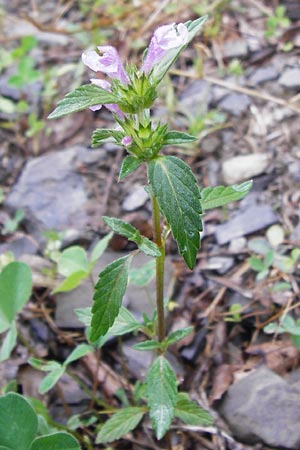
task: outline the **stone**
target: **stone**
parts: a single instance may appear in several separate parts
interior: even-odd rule
[[[300,89],[300,67],[289,67],[284,70],[284,71],[278,81],[280,85],[285,87],[288,89]]]
[[[22,255],[27,254],[36,254],[39,248],[38,244],[34,239],[29,236],[21,234],[16,234],[12,239],[5,243],[0,246],[0,253],[12,252],[15,258],[15,259],[19,259]]]
[[[215,236],[219,245],[225,244],[236,238],[250,234],[263,229],[277,222],[278,220],[270,205],[251,205],[243,211],[239,212],[236,216],[224,223],[216,226],[215,232]]]
[[[262,84],[266,82],[276,80],[279,76],[278,72],[275,67],[271,66],[266,66],[268,67],[261,67],[254,71],[251,75],[249,79],[250,83],[256,85]]]
[[[14,209],[20,209],[24,210],[26,219],[36,229],[40,228],[40,233],[44,230],[50,229],[61,230],[74,227],[81,229],[86,229],[88,222],[88,217],[85,208],[87,200],[82,175],[76,172],[76,163],[77,155],[82,151],[82,147],[74,147],[69,149],[43,155],[29,160],[26,164],[19,179],[6,198],[4,204],[8,207]]]
[[[264,172],[267,168],[270,162],[270,155],[266,153],[257,153],[251,154],[238,156],[225,160],[222,165],[222,174],[224,182],[229,185],[239,183],[246,180],[250,179],[255,176],[259,175]]]
[[[233,115],[238,117],[244,114],[248,109],[251,103],[249,96],[242,94],[233,92],[226,96],[219,102],[218,107],[222,110]]]
[[[123,210],[130,212],[135,210],[143,206],[149,198],[149,196],[142,185],[140,185],[134,184],[131,189],[130,192],[125,198],[122,205]]]
[[[234,259],[233,257],[225,256],[215,256],[210,258],[209,258],[205,267],[205,268],[201,270],[214,270],[219,274],[221,275],[226,273],[227,272],[233,267],[234,263]]]
[[[248,45],[246,40],[242,39],[235,39],[228,41],[223,44],[223,57],[227,59],[236,58],[243,58],[247,56],[248,54]]]
[[[236,438],[248,444],[255,444],[261,442],[267,445],[292,450],[298,450],[300,447],[300,429],[299,425],[300,419],[300,396],[299,387],[287,382],[279,376],[264,366],[253,371],[242,379],[234,384],[229,388],[225,397],[222,401],[220,408],[220,412],[228,423]]]
[[[216,136],[207,136],[209,137],[205,137],[201,142],[201,149],[205,154],[209,154],[213,153],[220,148],[221,144],[221,139]]]
[[[179,105],[178,106],[178,110],[182,111],[187,113],[195,118],[207,112],[208,106],[212,99],[212,95],[210,83],[204,80],[196,80],[189,84],[187,88],[183,92],[180,97]]]

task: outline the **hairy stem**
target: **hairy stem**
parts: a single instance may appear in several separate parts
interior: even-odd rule
[[[152,207],[153,227],[154,237],[154,241],[157,245],[162,255],[156,258],[156,294],[157,316],[157,336],[159,342],[163,341],[165,337],[164,308],[164,271],[165,251],[165,247],[164,242],[162,238],[162,234],[160,220],[160,212],[158,203],[156,198],[152,193],[151,197]]]

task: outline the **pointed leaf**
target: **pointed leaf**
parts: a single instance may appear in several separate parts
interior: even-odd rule
[[[154,194],[158,201],[161,210],[171,228],[174,238],[177,242],[180,252],[189,268],[192,269],[195,265],[197,253],[200,246],[200,232],[202,229],[202,224],[200,216],[201,212],[200,195],[199,190],[196,183],[196,179],[189,167],[182,161],[176,157],[171,156],[156,158],[148,163],[148,178]]]
[[[171,333],[170,334],[167,338],[167,341],[169,345],[177,342],[190,334],[194,331],[194,327],[191,326],[186,328],[177,330]]]
[[[205,410],[199,406],[193,401],[189,398],[187,394],[183,393],[179,393],[177,398],[177,402],[175,408],[175,416],[179,418],[186,423],[190,425],[195,425],[195,426],[199,425],[206,426],[212,425],[213,420],[210,414]]]
[[[50,390],[56,384],[60,377],[64,374],[65,370],[65,369],[62,365],[61,367],[55,370],[50,372],[49,374],[44,377],[39,386],[39,392],[40,394],[44,394]]]
[[[94,247],[91,253],[90,262],[91,263],[95,263],[102,255],[106,249],[113,235],[112,231],[111,233],[108,233],[107,235],[97,242],[97,243]]]
[[[92,351],[93,351],[93,347],[87,344],[80,344],[73,350],[64,362],[63,365],[66,366],[72,362],[73,362],[79,359],[84,356],[88,353]]]
[[[17,340],[17,331],[16,326],[14,321],[13,321],[2,343],[0,353],[0,362],[1,362],[9,358],[12,351],[16,344]]]
[[[156,433],[157,439],[161,439],[169,428],[174,416],[174,410],[177,399],[177,389],[176,376],[172,368],[168,362],[163,356],[159,356],[153,364],[148,372],[146,381],[147,385],[147,402],[150,409],[150,416],[153,427]]]
[[[96,443],[105,443],[112,442],[119,439],[126,434],[135,428],[141,420],[144,414],[144,409],[137,407],[127,407],[114,414],[103,426],[98,434],[96,439]]]
[[[97,129],[93,132],[92,137],[92,147],[94,148],[103,144],[103,142],[108,140],[108,139],[112,138],[112,140],[118,142],[119,144],[124,136],[124,132],[118,130],[112,129]]]
[[[139,167],[142,162],[143,161],[140,161],[135,157],[131,155],[127,155],[123,160],[122,165],[120,171],[119,177],[119,181],[123,180],[126,177],[130,174],[138,167]]]
[[[31,357],[30,359],[29,357],[28,363],[33,367],[38,370],[45,371],[54,371],[59,369],[63,366],[61,364],[56,361],[46,361],[46,362],[37,358]]]
[[[141,325],[130,312],[127,308],[121,306],[119,313],[114,323],[110,329],[109,330],[109,334],[113,336],[118,336],[132,332],[138,330],[141,326]]]
[[[193,142],[197,140],[197,138],[189,134],[177,131],[170,131],[165,134],[164,139],[164,145],[170,145],[187,144]]]
[[[36,438],[33,442],[30,450],[82,450],[78,442],[71,434],[64,432],[58,432],[52,434]]]
[[[55,294],[61,292],[66,292],[75,289],[80,284],[82,280],[86,278],[90,274],[86,271],[81,271],[83,270],[72,273],[71,275],[70,275],[57,286],[52,292],[52,294]]]
[[[201,191],[201,204],[204,211],[210,209],[219,207],[227,204],[231,202],[239,200],[246,196],[252,187],[253,183],[252,181],[247,181],[238,185],[234,185],[225,187],[225,186],[210,187],[206,188]]]
[[[133,347],[135,350],[144,351],[149,351],[161,348],[162,344],[155,340],[149,340],[133,345]]]
[[[132,255],[129,255],[118,259],[106,267],[99,275],[99,279],[95,287],[94,302],[92,309],[93,316],[91,324],[92,330],[90,338],[92,342],[96,341],[100,336],[104,336],[108,330],[113,324],[118,315],[123,297],[127,286],[128,276]]]
[[[147,238],[142,236],[138,230],[135,227],[128,223],[119,219],[103,216],[103,221],[115,232],[119,234],[136,243],[140,250],[144,252],[146,255],[156,257],[160,256],[160,252],[156,244]]]
[[[48,119],[55,119],[71,113],[76,112],[82,110],[91,106],[106,104],[111,104],[116,103],[117,98],[111,93],[100,87],[90,84],[92,85],[83,85],[78,88],[74,91],[67,94],[64,99],[60,100],[56,108],[48,117]]]

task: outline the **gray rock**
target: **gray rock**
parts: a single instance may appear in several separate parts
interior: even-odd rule
[[[252,154],[238,156],[225,160],[222,165],[222,174],[224,182],[229,185],[238,183],[247,180],[264,172],[267,168],[270,162],[270,155],[266,153],[256,153]]]
[[[257,85],[270,81],[276,80],[279,76],[278,72],[275,67],[271,66],[266,66],[268,67],[263,67],[259,68],[252,73],[249,79],[249,80],[252,84]]]
[[[87,225],[88,219],[85,207],[87,200],[83,183],[83,177],[75,171],[76,157],[83,148],[75,147],[67,150],[48,154],[31,159],[27,162],[19,179],[5,200],[5,205],[13,209],[19,208],[24,210],[26,219],[35,226],[41,228],[41,230],[50,229],[62,230],[73,226],[80,229],[84,229]]]
[[[278,220],[270,205],[253,205],[248,207],[245,211],[240,212],[232,219],[216,227],[215,234],[218,244],[221,245],[228,243],[233,239],[253,233],[277,222]]]
[[[205,270],[214,270],[218,273],[220,274],[224,274],[230,270],[233,267],[234,263],[234,259],[233,257],[223,256],[216,256],[209,258],[205,267]]]
[[[38,243],[32,238],[25,235],[19,234],[15,236],[11,240],[4,244],[0,245],[0,253],[12,252],[15,258],[15,259],[19,259],[21,255],[28,254],[36,254],[38,251]]]
[[[223,57],[228,59],[235,58],[242,58],[247,56],[248,52],[248,46],[247,42],[243,39],[236,39],[225,42],[223,46]]]
[[[290,67],[285,69],[279,80],[279,84],[289,89],[300,89],[300,67]]]
[[[180,98],[179,109],[187,112],[191,115],[199,116],[207,112],[208,106],[212,99],[212,96],[210,83],[204,80],[196,80],[190,84],[183,92]]]
[[[208,153],[210,154],[215,152],[221,145],[221,139],[216,136],[208,136],[201,141],[201,149],[204,153]]]
[[[145,190],[143,186],[135,184],[130,191],[130,192],[126,197],[123,202],[122,206],[123,210],[130,212],[135,210],[143,206],[149,198],[149,196]]]
[[[220,407],[220,411],[228,423],[234,434],[237,438],[248,443],[254,444],[262,441],[268,445],[293,450],[298,450],[300,447],[300,429],[299,425],[300,419],[300,395],[299,388],[288,383],[269,369],[262,367],[252,372],[247,376],[230,387]]]
[[[231,114],[235,116],[240,116],[246,112],[251,103],[249,96],[248,96],[244,94],[236,93],[235,92],[228,95],[224,98],[222,99],[218,105],[220,109]]]

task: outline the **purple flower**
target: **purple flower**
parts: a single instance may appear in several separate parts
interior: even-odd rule
[[[101,72],[105,73],[111,77],[118,80],[122,83],[126,85],[128,84],[129,80],[127,75],[122,64],[120,57],[117,51],[114,47],[110,46],[98,46],[97,48],[99,52],[93,51],[87,51],[82,54],[82,62],[92,70],[96,72]]]
[[[111,84],[105,80],[100,79],[96,79],[92,78],[94,79],[90,79],[91,83],[104,89],[110,92],[111,90]],[[123,113],[120,109],[118,105],[114,104],[105,104],[104,106],[110,111],[117,115],[120,119],[124,118],[124,114]],[[101,109],[103,105],[95,105],[88,108],[94,111],[96,111]]]
[[[149,73],[153,66],[159,62],[165,55],[169,50],[179,47],[188,43],[188,30],[186,26],[182,23],[176,25],[174,22],[173,24],[161,26],[155,31],[151,39],[147,54],[141,69],[145,74]]]
[[[121,142],[122,145],[126,147],[127,147],[132,144],[133,141],[131,137],[129,136],[124,136]]]

